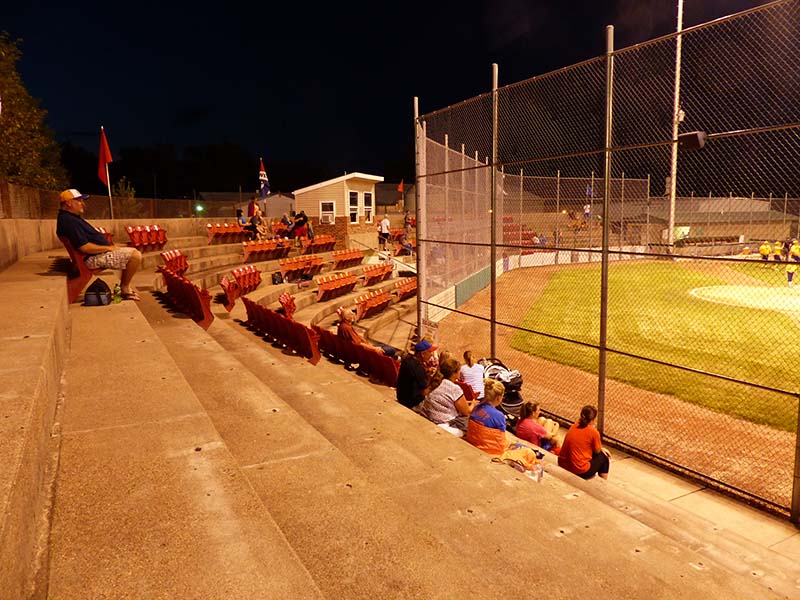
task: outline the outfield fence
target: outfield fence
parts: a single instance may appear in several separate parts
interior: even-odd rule
[[[613,28],[606,29],[606,55],[507,86],[416,118],[419,320],[448,350],[494,356],[524,374],[523,395],[542,403],[546,412],[565,423],[574,421],[585,403],[599,406],[598,428],[611,443],[800,523],[800,461],[798,429],[800,371],[794,364],[800,350],[800,282],[789,281],[800,258],[800,244],[792,249],[792,239],[800,236],[800,68],[800,0],[780,0],[625,49],[613,49]]]

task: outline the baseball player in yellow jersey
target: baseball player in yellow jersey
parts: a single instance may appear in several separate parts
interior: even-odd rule
[[[783,243],[777,240],[773,246],[773,258],[775,262],[781,262],[781,255]]]
[[[762,262],[769,262],[769,256],[772,252],[772,248],[768,241],[764,241],[759,248],[759,252]]]
[[[791,260],[795,262],[800,262],[800,245],[796,239],[793,239],[790,248],[789,255]]]
[[[797,264],[791,261],[789,261],[786,266],[786,270],[788,282],[788,286],[791,287],[793,286],[793,277],[798,268]]]

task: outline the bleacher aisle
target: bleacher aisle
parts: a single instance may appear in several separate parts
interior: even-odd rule
[[[134,302],[95,308],[72,305],[72,348],[66,371],[66,385],[61,427],[61,453],[51,533],[49,597],[54,599],[117,598],[320,598],[322,594],[255,493],[187,382]],[[191,320],[183,319],[179,322],[202,332]]]

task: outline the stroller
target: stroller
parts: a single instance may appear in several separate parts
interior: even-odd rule
[[[505,389],[503,400],[498,408],[505,415],[507,430],[514,434],[519,417],[520,409],[524,401],[521,392],[523,381],[522,375],[517,370],[509,370],[498,358],[485,358],[480,361],[484,366],[485,370],[485,377],[494,379],[500,381],[503,385]]]

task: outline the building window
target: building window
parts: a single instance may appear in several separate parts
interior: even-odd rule
[[[320,224],[333,224],[335,221],[335,203],[332,201],[320,201]]]
[[[369,192],[364,192],[364,207],[365,223],[373,223],[373,195]]]
[[[358,192],[351,191],[349,194],[349,215],[351,224],[358,224],[359,204],[359,197]]]

